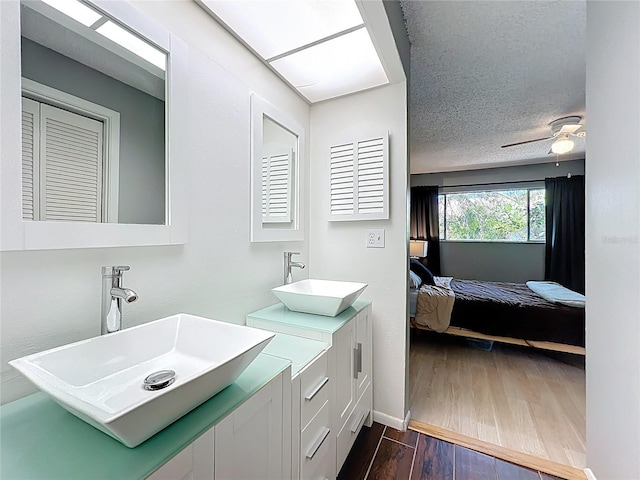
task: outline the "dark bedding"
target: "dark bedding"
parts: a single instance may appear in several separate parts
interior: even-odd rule
[[[511,337],[532,340],[547,341],[580,346],[585,346],[585,309],[560,305],[549,302],[533,292],[525,284],[452,279],[451,287],[455,295],[450,325],[468,329],[484,334]]]

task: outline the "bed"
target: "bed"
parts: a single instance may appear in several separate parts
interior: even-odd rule
[[[435,330],[443,333],[529,346],[571,353],[584,354],[585,336],[585,309],[551,302],[534,292],[527,284],[456,279],[448,277],[434,277],[436,286],[424,285],[419,289],[412,289],[409,294],[410,306],[411,326],[418,329]],[[446,288],[450,289],[452,307],[448,310],[447,300],[433,297],[446,295]],[[445,312],[435,318],[433,314],[438,308]],[[450,317],[446,323],[441,322],[444,316]]]

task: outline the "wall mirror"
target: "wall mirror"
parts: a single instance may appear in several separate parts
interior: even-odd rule
[[[126,2],[59,0],[23,0],[10,2],[2,16],[3,63],[7,44],[12,76],[2,78],[2,123],[19,118],[19,127],[3,134],[2,250],[172,244],[186,242],[186,219],[184,215],[184,178],[175,164],[185,152],[184,136],[176,119],[186,107],[184,82],[187,74],[186,45]]]
[[[301,158],[304,147],[304,130],[298,123],[254,93],[251,97],[252,135],[252,161],[251,176],[252,193],[251,208],[251,242],[288,241],[304,240],[303,219],[303,208],[300,187],[303,165]]]

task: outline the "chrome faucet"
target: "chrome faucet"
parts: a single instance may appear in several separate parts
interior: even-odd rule
[[[288,284],[292,282],[292,275],[291,271],[292,267],[296,267],[301,269],[305,269],[305,264],[298,262],[292,262],[291,259],[292,255],[299,255],[299,252],[284,252],[284,285]]]
[[[122,287],[122,280],[123,272],[129,270],[130,266],[104,266],[102,269],[102,294],[101,317],[101,334],[113,333],[122,329],[122,302],[131,303],[138,299],[138,295],[133,290]]]

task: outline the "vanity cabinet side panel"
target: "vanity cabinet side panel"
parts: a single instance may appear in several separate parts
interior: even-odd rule
[[[283,452],[283,435],[285,427],[283,423],[283,374],[280,374],[215,427],[215,480],[239,480],[251,478],[259,478],[267,480],[282,480],[285,472]],[[285,374],[290,376],[290,370],[286,369]],[[291,390],[287,390],[289,397]],[[289,429],[291,424],[287,423]]]

